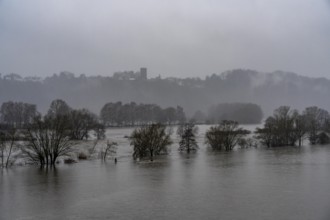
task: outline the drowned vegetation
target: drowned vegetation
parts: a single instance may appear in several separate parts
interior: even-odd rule
[[[268,147],[297,146],[302,146],[303,142],[307,139],[311,145],[320,144],[330,144],[330,139],[329,135],[330,131],[330,114],[325,110],[314,106],[308,107],[300,114],[298,110],[292,109],[288,106],[281,106],[275,110],[273,115],[267,118],[262,128],[257,128],[254,133],[254,137],[251,137],[251,132],[239,126],[238,122],[230,120],[223,120],[217,125],[211,126],[207,131],[205,135],[205,143],[209,145],[214,151],[222,151],[220,150],[231,151],[235,146],[248,147],[261,145]],[[131,136],[131,144],[134,148],[133,159],[139,159],[148,158],[152,161],[156,155],[159,155],[168,152],[167,148],[172,142],[170,138],[170,133],[166,131],[166,126],[159,124],[155,124],[136,129]],[[186,123],[179,126],[177,133],[179,137],[179,150],[189,152],[198,150],[196,139],[198,131],[194,124],[190,123]]]
[[[35,106],[27,103],[8,102],[2,104],[0,111],[0,162],[1,167],[9,167],[17,157],[12,156],[14,152],[20,151],[20,156],[42,166],[55,165],[60,157],[68,156],[79,140],[88,140],[92,134],[98,139],[105,139],[105,126],[97,116],[85,109],[73,109],[62,100],[54,100],[51,104],[47,114],[43,116],[37,112]],[[293,146],[301,146],[306,139],[311,145],[320,144],[326,144],[330,142],[329,134],[330,130],[330,114],[325,110],[314,106],[308,107],[302,112],[292,109],[288,106],[282,106],[275,110],[273,115],[267,118],[262,128],[257,128],[252,138],[251,132],[239,126],[238,122],[231,120],[221,120],[219,124],[209,127],[204,136],[205,143],[212,149],[216,151],[231,151],[236,146],[246,147],[260,145],[270,147]],[[136,128],[129,137],[130,143],[133,147],[133,159],[138,160],[154,160],[156,156],[168,153],[168,147],[173,143],[172,137],[172,128],[167,126],[172,122],[160,123],[152,121]],[[178,117],[174,119],[175,123],[181,121],[176,133],[178,139],[179,151],[189,153],[197,151],[199,147],[197,143],[198,127],[193,123],[183,123],[182,109],[178,108],[177,113]],[[101,157],[104,161],[108,156],[116,155],[117,143],[107,140],[106,145],[101,153]],[[90,152],[95,152],[95,143]],[[87,155],[80,155],[79,158],[87,158]]]

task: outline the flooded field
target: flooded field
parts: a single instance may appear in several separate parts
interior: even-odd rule
[[[130,135],[132,129],[128,128],[107,130],[107,137],[119,143],[117,152],[118,164],[112,161],[88,160],[70,165],[60,164],[55,168],[43,169],[33,166],[16,167],[0,170],[0,219],[185,219],[314,219],[330,220],[330,146],[306,146],[299,148],[294,147],[270,149],[262,148],[236,149],[232,152],[212,152],[204,144],[203,136],[208,126],[200,126],[198,140],[200,148],[197,153],[187,154],[178,152],[177,139],[171,147],[170,155],[158,157],[153,163],[147,162],[134,162],[131,156],[132,149],[125,135]],[[248,129],[255,129],[251,125]]]

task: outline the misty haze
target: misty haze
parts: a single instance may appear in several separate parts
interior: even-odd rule
[[[250,0],[171,0],[167,1],[153,0],[98,0],[60,0],[42,1],[0,0],[0,219],[241,219],[269,219],[330,220],[330,61],[330,0]]]

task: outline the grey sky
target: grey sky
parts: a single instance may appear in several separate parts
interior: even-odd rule
[[[4,74],[14,72],[23,75],[39,75],[44,76],[65,70],[78,74],[85,73],[89,75],[101,74],[109,75],[118,70],[136,70],[142,66],[147,66],[151,75],[188,77],[193,76],[203,77],[212,73],[219,73],[225,70],[236,68],[248,68],[263,71],[285,70],[311,76],[330,76],[330,5],[328,0],[157,0],[47,0],[0,0],[0,72]]]

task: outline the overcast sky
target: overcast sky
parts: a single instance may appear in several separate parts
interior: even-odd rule
[[[147,67],[151,77],[156,75],[185,77],[204,76],[235,68],[245,68],[268,72],[276,70],[290,71],[309,76],[330,76],[330,0],[130,0],[28,0],[0,0],[0,73],[5,74],[13,72],[23,75],[36,75],[45,76],[65,70],[79,74],[84,73],[88,75],[112,75],[115,70],[137,70],[142,66]]]

